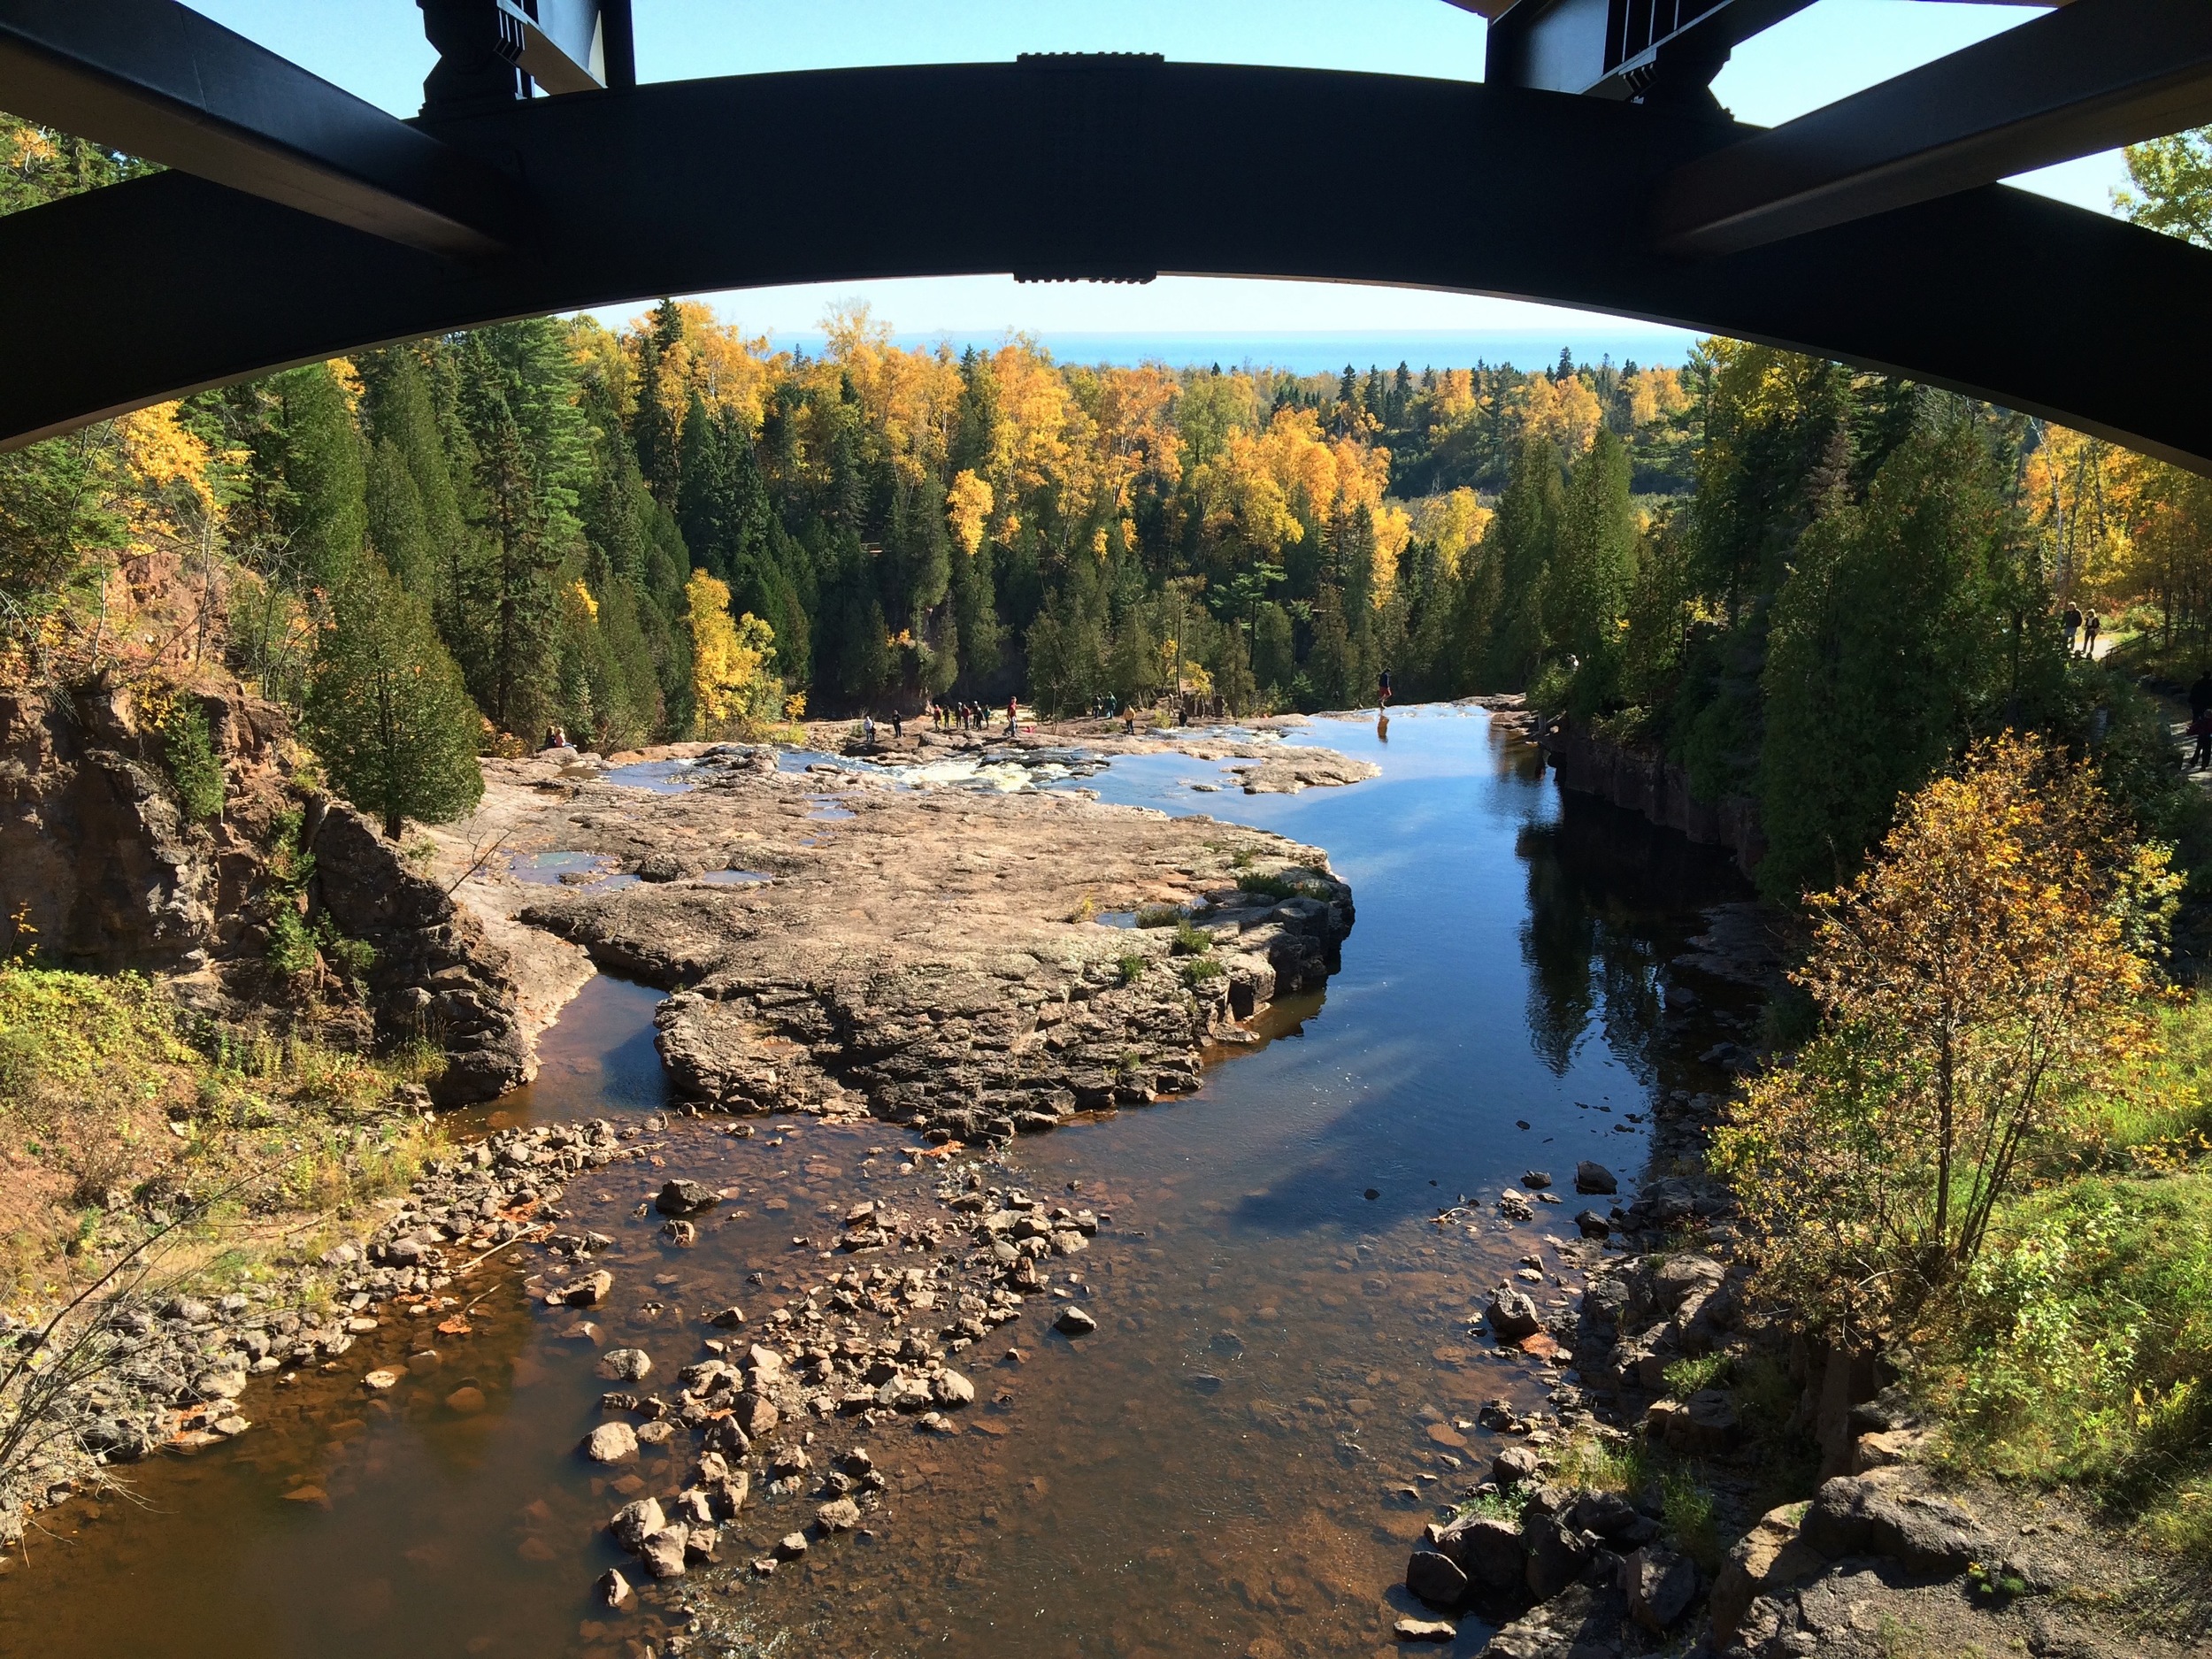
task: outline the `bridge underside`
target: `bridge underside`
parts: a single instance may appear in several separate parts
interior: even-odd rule
[[[503,251],[468,257],[427,250],[176,171],[0,218],[0,444],[9,446],[185,392],[365,347],[519,316],[773,284],[999,273],[1041,280],[1141,280],[1161,273],[1390,284],[1548,302],[1763,342],[1910,375],[2212,472],[2212,404],[2199,383],[2212,350],[2212,252],[2002,186],[1984,186],[1722,255],[1675,255],[1664,210],[1681,170],[1753,134],[1694,112],[1509,87],[1314,71],[1049,58],[1011,64],[845,70],[660,84],[523,102],[416,128],[495,170],[518,204]]]

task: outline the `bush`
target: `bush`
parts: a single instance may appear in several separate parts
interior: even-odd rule
[[[1217,961],[1210,956],[1192,957],[1185,961],[1181,970],[1186,984],[1194,988],[1206,981],[1224,977],[1225,971]]]
[[[1246,873],[1239,877],[1237,886],[1243,892],[1284,900],[1298,895],[1301,890],[1297,885],[1279,875]]]
[[[1134,983],[1145,972],[1150,959],[1142,954],[1130,953],[1118,957],[1117,964],[1121,982],[1125,986]]]
[[[222,765],[213,751],[210,727],[204,710],[191,698],[180,698],[174,703],[160,727],[168,772],[179,800],[188,818],[203,821],[220,816],[226,801],[226,780]]]
[[[1850,886],[1811,901],[1820,919],[1809,964],[1793,977],[1819,1009],[1819,1031],[1793,1061],[1747,1086],[1715,1143],[1714,1164],[1738,1189],[1756,1284],[1768,1296],[1848,1347],[1880,1342],[1909,1324],[1926,1298],[1975,1263],[1995,1211],[2043,1146],[2078,1129],[2078,1099],[2149,1033],[2147,1009],[2177,882],[2167,874],[2165,849],[2137,843],[2108,802],[2093,768],[2071,765],[2039,739],[2008,737],[1970,750],[1960,776],[1936,780],[1910,799],[1873,864]]]
[[[1174,934],[1172,951],[1176,956],[1205,956],[1213,950],[1214,941],[1210,933],[1179,920]]]
[[[1678,1401],[1686,1401],[1694,1394],[1717,1386],[1731,1370],[1727,1356],[1714,1354],[1697,1357],[1686,1357],[1668,1364],[1663,1371],[1665,1391],[1669,1397]]]
[[[1141,929],[1157,929],[1180,926],[1184,920],[1183,912],[1176,906],[1142,906],[1136,913],[1135,926]]]

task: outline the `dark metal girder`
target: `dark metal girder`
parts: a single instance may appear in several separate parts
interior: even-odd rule
[[[407,245],[443,254],[477,256],[496,252],[509,239],[514,183],[477,157],[461,153],[172,0],[0,0],[0,108],[207,180]]]
[[[2077,0],[2075,4],[1687,165],[1662,189],[1657,220],[1661,246],[1689,256],[1730,253],[1983,185],[2025,171],[2193,127],[2212,119],[2212,10],[2200,0]]]
[[[1306,71],[1074,59],[1050,63],[835,71],[648,86],[633,92],[538,101],[437,127],[449,143],[517,157],[540,201],[541,231],[528,250],[495,265],[461,266],[173,173],[0,219],[0,439],[13,444],[168,396],[361,347],[513,317],[765,284],[1015,272],[1042,277],[1137,276],[1154,272],[1394,284],[1545,301],[1764,342],[1917,377],[2212,472],[2212,404],[2174,365],[2212,360],[2212,253],[2083,211],[1995,186],[1725,257],[1688,263],[1658,253],[1646,231],[1659,181],[1741,130],[1605,101],[1455,82]],[[1317,150],[1282,144],[1286,115],[1328,110],[1333,142]],[[1315,214],[1316,202],[1359,204],[1357,234]]]

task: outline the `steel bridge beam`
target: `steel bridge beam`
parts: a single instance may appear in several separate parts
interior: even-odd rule
[[[517,184],[481,159],[456,150],[172,0],[0,0],[0,108],[49,126],[369,234],[436,253],[476,257],[498,251],[511,236]]]
[[[2212,119],[2212,9],[2199,0],[2077,0],[2075,4],[1690,164],[1663,186],[1657,222],[1662,247],[1692,256],[1730,253],[1946,196],[2041,166],[2191,127]]]
[[[537,224],[527,245],[503,260],[464,265],[173,173],[0,218],[0,442],[15,443],[185,392],[370,345],[521,316],[769,284],[998,273],[1050,278],[1141,278],[1154,272],[1391,284],[1536,300],[1728,334],[1911,375],[2212,472],[2212,403],[2177,365],[2212,360],[2212,253],[2078,209],[1993,186],[1715,259],[1684,261],[1659,251],[1648,228],[1661,183],[1744,130],[1604,100],[1437,81],[1294,70],[1077,58],[1002,65],[842,70],[694,82],[522,104],[431,129],[455,148],[516,157],[534,194]],[[1286,114],[1329,110],[1329,146],[1286,146]],[[1315,218],[1314,203],[1359,202],[1356,228]]]

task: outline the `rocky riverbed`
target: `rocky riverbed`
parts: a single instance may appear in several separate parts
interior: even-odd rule
[[[903,788],[873,774],[780,770],[772,749],[695,746],[637,762],[683,766],[685,787],[615,781],[566,758],[488,764],[487,796],[474,821],[432,834],[432,866],[404,865],[342,808],[323,816],[325,901],[377,926],[434,930],[446,950],[381,991],[402,1016],[434,1022],[469,1079],[527,1077],[531,1040],[600,963],[671,989],[658,1039],[672,1081],[691,1110],[879,1118],[985,1149],[1083,1113],[1136,1105],[1195,1088],[1201,1058],[1248,1041],[1241,1022],[1329,973],[1352,920],[1351,895],[1318,850],[1249,829],[1051,795]],[[374,1358],[363,1386],[373,1395],[410,1376],[408,1356],[380,1354],[396,1317],[468,1329],[460,1295],[485,1262],[542,1259],[533,1290],[588,1318],[612,1285],[588,1263],[610,1237],[563,1228],[563,1186],[580,1173],[659,1154],[606,1120],[500,1131],[434,1167],[370,1230],[228,1294],[126,1298],[71,1361],[88,1368],[19,1498],[49,1506],[159,1448],[187,1453],[245,1434],[253,1425],[250,1391]],[[664,1441],[672,1422],[703,1432],[701,1468],[726,1509],[750,1468],[766,1486],[815,1465],[765,1437],[819,1415],[860,1432],[878,1418],[964,1406],[973,1387],[948,1363],[1032,1295],[1079,1303],[1082,1275],[1051,1266],[1086,1249],[1100,1217],[998,1187],[973,1164],[953,1166],[908,1210],[860,1202],[820,1248],[846,1266],[772,1310],[745,1340],[708,1335],[672,1394],[610,1390],[610,1420]],[[692,1244],[721,1194],[671,1186],[655,1217],[668,1248]],[[864,1461],[849,1447],[824,1501],[833,1521],[869,1498]],[[672,1491],[664,1526],[625,1530],[659,1538],[688,1501],[701,1544],[710,1529],[699,1501]],[[735,1331],[743,1317],[727,1305],[696,1312]],[[0,1336],[36,1345],[33,1327],[12,1324]]]

